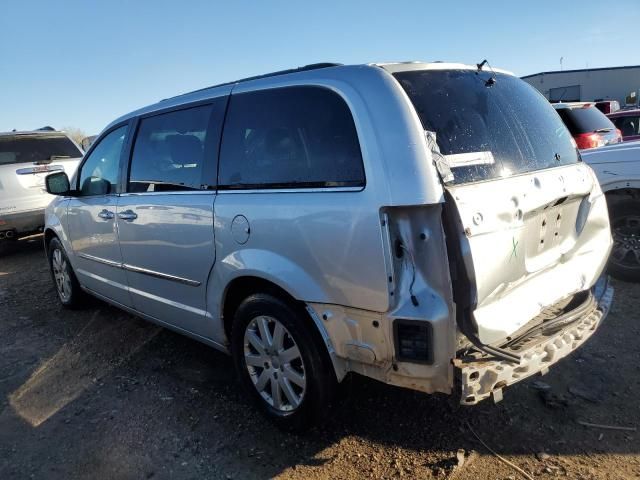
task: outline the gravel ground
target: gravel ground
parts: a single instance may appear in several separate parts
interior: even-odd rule
[[[472,408],[456,408],[443,396],[429,396],[356,377],[346,383],[343,400],[320,427],[303,435],[286,434],[275,429],[249,406],[234,378],[230,358],[203,345],[143,321],[97,301],[84,310],[69,312],[58,306],[39,238],[20,242],[0,254],[0,479],[29,478],[64,479],[214,478],[231,479],[396,478],[515,479],[523,477],[488,451],[472,431],[497,453],[536,478],[605,479],[640,478],[640,431],[640,384],[638,369],[640,338],[640,286],[617,282],[614,308],[598,333],[578,352],[554,367],[547,376],[530,380],[506,390],[504,401],[496,405],[487,402]],[[631,428],[623,431],[580,426],[579,421]]]

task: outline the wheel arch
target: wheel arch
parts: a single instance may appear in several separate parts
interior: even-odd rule
[[[56,232],[51,228],[46,228],[44,232],[44,239],[45,251],[49,252],[48,251],[48,248],[50,243],[53,238],[59,238]]]
[[[610,198],[614,200],[625,197],[630,197],[636,199],[640,199],[640,180],[637,185],[629,186],[626,185],[627,181],[626,183],[614,188],[609,188],[604,192],[607,199],[609,200]]]
[[[234,278],[228,283],[223,294],[221,308],[221,314],[223,321],[224,329],[227,339],[230,338],[232,323],[235,312],[244,299],[255,293],[267,293],[295,305],[303,308],[304,303],[294,298],[289,292],[279,285],[262,277],[254,275],[243,275]]]
[[[280,285],[263,277],[253,274],[238,276],[232,279],[226,287],[222,295],[221,312],[223,327],[227,342],[231,337],[231,330],[235,313],[243,300],[256,293],[267,293],[286,302],[298,311],[303,321],[314,339],[321,347],[333,367],[337,380],[341,381],[347,373],[343,360],[337,357],[328,333],[320,321],[314,314],[313,310],[307,307],[305,302],[296,298],[288,291]]]

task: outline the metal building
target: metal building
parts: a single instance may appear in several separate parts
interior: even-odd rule
[[[561,101],[565,102],[574,101],[618,100],[621,106],[629,105],[638,106],[638,100],[640,96],[640,65],[635,66],[628,66],[543,72],[522,77],[522,79],[536,88],[547,98],[553,102]]]

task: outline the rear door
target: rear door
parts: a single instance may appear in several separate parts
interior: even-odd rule
[[[0,214],[32,211],[45,208],[52,198],[44,189],[44,178],[50,173],[57,171],[66,171],[69,175],[73,174],[82,154],[76,145],[66,135],[37,133],[38,134],[26,134],[4,135],[0,136],[0,207]]]
[[[462,330],[486,344],[499,344],[527,323],[545,308],[577,292],[589,289],[596,281],[606,261],[611,243],[605,201],[596,179],[589,167],[582,163],[565,126],[548,102],[529,85],[510,75],[468,70],[432,70],[395,73],[413,103],[425,129],[436,135],[435,155],[443,157],[451,172],[442,171],[446,190],[447,240],[453,263],[456,302],[459,311],[466,314],[459,317]]]
[[[227,97],[222,95],[211,103],[146,116],[140,119],[132,151],[126,190],[120,197],[117,209],[117,220],[123,264],[128,280],[134,308],[159,320],[190,332],[210,338],[213,332],[206,313],[206,290],[208,278],[215,261],[213,214],[218,146]]]

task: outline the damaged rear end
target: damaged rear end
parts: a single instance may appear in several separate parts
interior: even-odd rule
[[[410,99],[421,121],[445,190],[443,216],[458,336],[456,356],[453,361],[463,404],[474,404],[490,396],[499,401],[504,387],[537,373],[545,373],[550,366],[577,348],[591,336],[608,312],[612,298],[612,290],[601,276],[611,247],[611,241],[606,201],[593,172],[583,163],[567,129],[548,102],[530,86],[509,74],[467,69],[406,71],[393,73]]]

